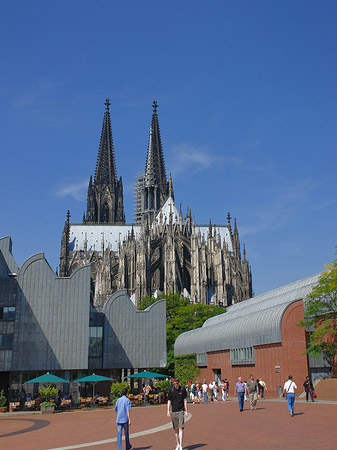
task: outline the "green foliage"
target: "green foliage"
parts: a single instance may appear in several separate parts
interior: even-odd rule
[[[127,389],[128,393],[130,392],[131,388],[128,382],[124,382],[120,383],[119,382],[115,382],[111,384],[111,388],[110,389],[113,399],[117,399],[117,398],[121,397],[123,389]]]
[[[323,352],[327,352],[333,355],[337,355],[337,259],[325,266],[325,270],[321,275],[317,286],[313,288],[311,293],[306,297],[306,308],[305,319],[297,325],[309,328],[313,326],[314,330],[310,335],[310,339],[307,348],[307,352],[317,358]],[[337,255],[337,245],[335,254]]]
[[[156,383],[156,387],[157,387],[159,391],[164,392],[168,392],[171,385],[171,382],[168,380],[161,380],[163,381],[159,381]]]
[[[200,375],[200,370],[197,366],[196,354],[188,354],[190,355],[177,356],[175,359],[175,376],[179,378],[181,385],[185,386],[189,380],[196,381],[198,376]]]
[[[58,394],[58,389],[55,387],[51,385],[49,385],[39,388],[39,392],[41,397],[47,399],[47,401],[52,398],[55,398]]]
[[[1,390],[0,395],[0,408],[5,408],[7,404],[7,399],[4,393],[4,390]]]
[[[157,299],[150,297],[146,297],[141,300],[139,304],[139,309],[144,310],[160,299],[166,299],[167,338],[167,373],[173,374],[174,368],[174,343],[178,336],[184,332],[192,330],[201,327],[208,318],[224,313],[226,311],[224,308],[216,306],[200,304],[190,304],[189,299],[180,297],[180,294],[161,294]]]

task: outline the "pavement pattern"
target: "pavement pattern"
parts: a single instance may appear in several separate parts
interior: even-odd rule
[[[246,402],[244,411],[240,413],[236,399],[225,402],[210,402],[205,405],[188,405],[190,416],[185,427],[184,450],[261,449],[336,449],[337,435],[336,419],[337,415],[337,402],[322,402],[308,403],[301,401],[295,401],[295,417],[290,417],[285,400],[271,400],[259,401],[256,410],[250,411]],[[13,450],[67,450],[82,448],[102,450],[106,449],[117,450],[116,435],[115,413],[113,409],[96,409],[89,411],[73,411],[44,415],[39,413],[29,414],[8,413],[0,416],[0,449]],[[132,421],[130,429],[133,450],[175,450],[175,440],[170,421],[166,415],[166,404],[133,408],[131,417]]]

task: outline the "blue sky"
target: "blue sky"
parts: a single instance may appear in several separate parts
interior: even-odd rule
[[[32,254],[43,251],[53,269],[58,265],[61,236],[66,210],[70,209],[73,222],[81,222],[86,205],[86,191],[90,174],[94,174],[106,97],[110,96],[112,125],[118,176],[123,177],[126,220],[132,222],[132,186],[135,175],[144,169],[153,98],[159,102],[158,112],[167,170],[172,173],[176,203],[191,207],[198,223],[225,223],[228,210],[237,219],[241,241],[246,244],[247,256],[252,266],[254,290],[258,294],[317,272],[333,259],[336,234],[337,58],[336,1],[301,1],[169,1],[62,1],[3,2],[0,22],[1,50],[0,90],[1,206],[0,236],[12,235],[14,256],[20,265]]]

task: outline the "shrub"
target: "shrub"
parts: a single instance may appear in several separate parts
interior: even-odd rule
[[[7,404],[7,399],[4,393],[4,390],[1,390],[0,395],[0,408],[5,408]]]
[[[51,385],[50,385],[39,388],[40,397],[47,399],[47,401],[52,398],[55,398],[58,394],[58,389],[55,387]]]
[[[127,389],[128,393],[130,392],[131,388],[128,382],[118,383],[120,382],[114,382],[116,383],[112,383],[111,388],[110,388],[113,399],[117,399],[118,398],[122,395],[122,391],[123,389]]]
[[[171,386],[171,382],[168,380],[161,380],[163,381],[158,381],[156,384],[156,386],[160,392],[161,391],[167,393],[169,390]]]

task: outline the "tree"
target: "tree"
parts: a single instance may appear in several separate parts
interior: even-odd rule
[[[309,328],[313,327],[314,329],[311,333],[306,352],[317,358],[322,353],[329,353],[335,363],[337,358],[337,259],[325,266],[325,270],[321,275],[317,284],[306,298],[306,306],[305,319],[299,322],[300,326]],[[337,245],[335,254],[337,255]],[[336,364],[332,364],[336,368]]]
[[[181,384],[186,385],[189,380],[196,381],[200,374],[200,370],[197,365],[197,361],[196,354],[191,354],[185,355],[175,357],[175,376],[179,378]]]
[[[180,294],[161,294],[158,298],[148,297],[144,297],[139,304],[139,309],[144,310],[160,299],[166,299],[167,338],[167,361],[166,372],[169,374],[173,374],[175,361],[174,354],[174,343],[178,336],[184,332],[192,330],[201,327],[208,318],[224,313],[226,310],[222,307],[200,304],[190,304],[189,299],[180,297]]]

